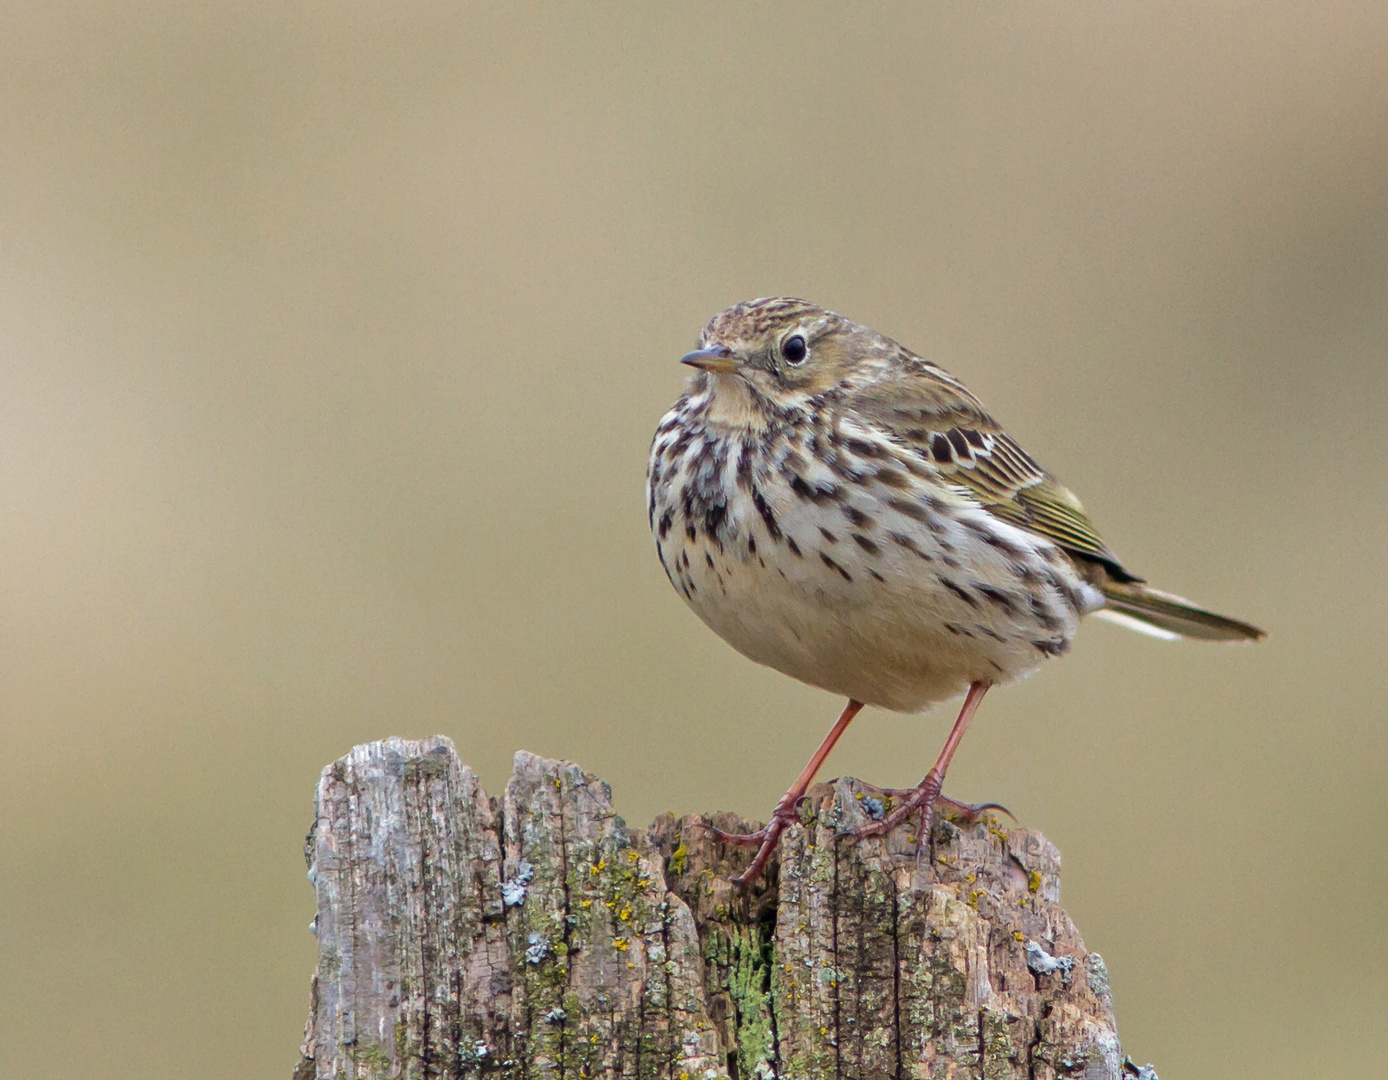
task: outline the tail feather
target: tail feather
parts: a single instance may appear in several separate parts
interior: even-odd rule
[[[1254,641],[1266,637],[1265,631],[1248,623],[1222,616],[1201,608],[1178,596],[1150,588],[1140,583],[1122,583],[1110,580],[1103,583],[1101,589],[1106,599],[1105,608],[1096,613],[1139,630],[1144,630],[1158,637],[1181,637],[1218,641]]]

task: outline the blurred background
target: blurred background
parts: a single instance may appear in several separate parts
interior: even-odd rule
[[[8,1076],[287,1076],[296,1059],[316,952],[302,850],[319,769],[361,740],[446,733],[497,795],[517,748],[574,760],[611,781],[618,810],[639,825],[663,810],[768,812],[842,704],[742,659],[706,629],[666,584],[647,532],[642,486],[649,438],[686,374],[676,362],[712,313],[738,300],[781,292],[808,297],[897,338],[960,375],[1028,449],[1078,492],[1117,553],[1154,582],[1272,631],[1255,649],[1160,643],[1093,621],[1069,658],[988,699],[950,774],[954,796],[1003,801],[1062,848],[1065,904],[1111,971],[1124,1049],[1169,1079],[1373,1074],[1388,1053],[1386,588],[1388,560],[1388,8],[1381,4],[782,5],[734,6],[137,3],[3,6],[0,55],[0,1029]],[[825,772],[915,784],[944,740],[953,706],[922,718],[865,713]]]

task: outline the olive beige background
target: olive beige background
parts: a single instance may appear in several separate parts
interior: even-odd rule
[[[1092,622],[1069,658],[988,699],[950,774],[954,795],[1001,800],[1062,847],[1065,903],[1111,968],[1124,1047],[1167,1079],[1373,1075],[1388,1053],[1388,809],[1384,591],[1388,557],[1388,7],[1378,3],[779,7],[141,4],[7,5],[0,18],[0,1029],[6,1076],[285,1077],[295,1061],[315,953],[301,847],[319,769],[360,740],[446,732],[497,793],[517,747],[573,759],[608,779],[628,819],[722,807],[764,815],[833,719],[840,702],[742,660],[701,625],[665,583],[646,530],[642,485],[648,438],[685,374],[676,362],[711,313],[736,300],[783,292],[814,298],[943,361],[1082,497],[1118,553],[1158,584],[1270,628],[1260,648],[1167,645]],[[904,786],[933,761],[950,716],[864,714],[827,769]]]

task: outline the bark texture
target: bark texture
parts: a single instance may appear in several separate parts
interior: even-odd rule
[[[880,839],[837,841],[836,834],[884,812],[883,793],[848,778],[813,788],[762,884],[745,896],[727,882],[750,861],[751,851],[712,843],[705,827],[751,828],[731,815],[661,817],[647,830],[633,830],[612,811],[608,785],[572,765],[520,752],[503,796],[490,800],[447,738],[393,740],[360,746],[323,771],[307,854],[318,903],[319,962],[296,1080],[317,1077],[665,1078],[671,1080],[802,1078],[1058,1078],[1156,1080],[1121,1056],[1105,969],[1059,905],[1059,852],[1037,832],[1002,828],[996,820],[937,824],[927,859],[917,860],[909,826]]]

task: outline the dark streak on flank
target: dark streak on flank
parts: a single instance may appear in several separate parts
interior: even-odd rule
[[[968,518],[964,518],[959,521],[962,527],[988,545],[997,549],[1012,558],[1021,558],[1026,554],[1019,546],[985,526]]]
[[[923,560],[928,562],[933,561],[931,556],[921,549],[914,539],[908,535],[896,532],[889,533],[891,541],[907,549]]]
[[[802,556],[802,553],[794,538],[787,535],[785,538],[786,543],[791,553],[798,557]]]
[[[873,519],[868,515],[862,511],[848,503],[844,503],[841,507],[843,513],[854,526],[861,527],[870,526],[874,524]]]
[[[819,530],[824,538],[830,543],[837,543],[838,539],[837,536],[823,526],[818,526]]]
[[[971,608],[977,608],[978,604],[977,600],[967,591],[952,580],[942,575],[937,575],[937,580],[946,588],[968,604]]]
[[[851,483],[861,483],[864,474],[859,470],[853,467],[841,456],[836,453],[831,453],[823,458],[824,463],[840,478]]]
[[[722,540],[719,533],[727,514],[726,503],[714,503],[707,507],[704,517],[704,528],[708,535],[715,543],[721,552],[722,548]]]
[[[873,460],[882,458],[886,456],[886,451],[878,445],[856,438],[851,437],[845,440],[845,446],[851,452],[863,458]]]
[[[1030,600],[1030,607],[1044,629],[1052,631],[1060,630],[1061,622],[1056,618],[1040,597],[1032,596]]]
[[[840,496],[841,492],[838,485],[823,486],[819,484],[811,484],[798,474],[792,474],[789,482],[792,490],[801,498],[819,504],[831,501],[836,501]]]
[[[887,467],[882,467],[874,475],[874,480],[886,487],[897,490],[906,489],[909,485],[908,478],[898,469]]]
[[[886,500],[889,507],[912,519],[923,523],[927,522],[930,516],[926,508],[915,500],[893,497]]]
[[[992,585],[982,584],[975,584],[973,587],[975,591],[999,607],[1006,613],[1010,615],[1016,611],[1012,596],[1005,591]]]
[[[753,502],[767,529],[769,535],[773,541],[781,538],[782,533],[775,517],[760,490],[755,488],[752,493]]]
[[[866,552],[871,555],[875,556],[880,554],[880,548],[878,544],[857,532],[853,532],[851,535],[856,544]]]
[[[850,582],[853,580],[849,573],[828,555],[821,551],[820,556],[825,565],[841,574],[845,580]]]
[[[1054,573],[1046,574],[1048,584],[1059,593],[1066,603],[1076,615],[1081,614],[1083,609],[1083,600],[1080,594],[1067,582]]]

